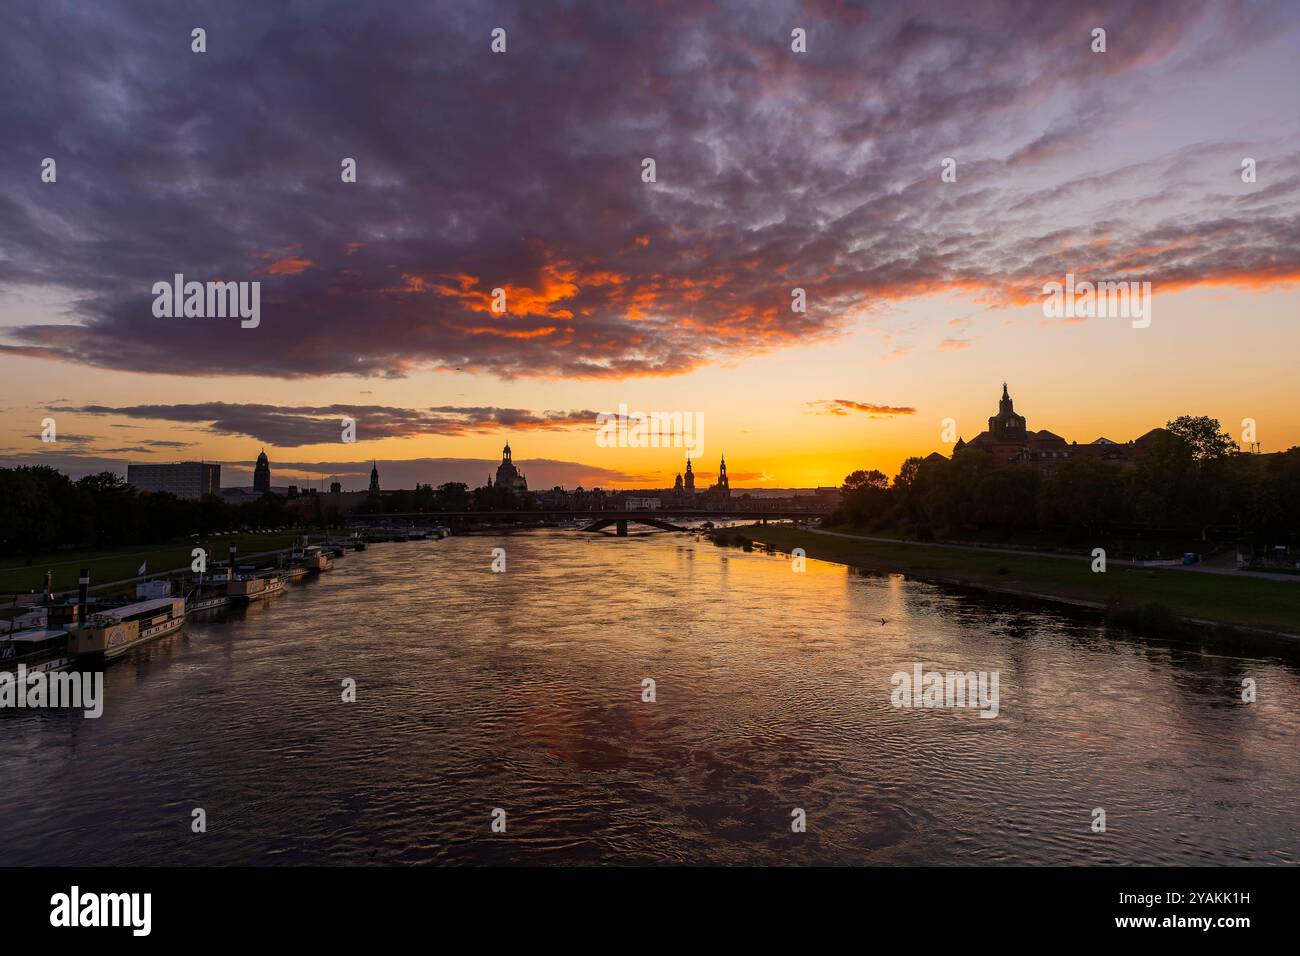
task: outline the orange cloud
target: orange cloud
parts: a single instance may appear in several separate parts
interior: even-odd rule
[[[820,400],[806,403],[806,405],[814,409],[816,413],[843,416],[852,411],[864,413],[874,418],[879,417],[912,415],[916,413],[916,408],[905,406],[891,406],[840,399],[833,400]]]
[[[287,257],[278,260],[266,268],[266,274],[281,276],[286,275],[291,276],[300,274],[314,265],[311,259]]]
[[[469,330],[473,334],[491,335],[514,339],[520,339],[524,340],[549,336],[557,333],[557,326],[548,326],[529,330],[512,330],[503,328],[487,327],[475,327]]]
[[[556,318],[573,318],[572,310],[553,307],[556,303],[573,298],[580,292],[577,270],[561,265],[549,264],[543,268],[536,287],[508,281],[497,287],[505,291],[506,314],[514,316],[535,315]],[[430,287],[441,295],[456,299],[469,310],[493,314],[494,300],[492,290],[477,289],[479,278],[462,273],[448,275],[456,284],[433,283]],[[618,274],[606,271],[597,274],[592,284],[602,284],[619,280]]]

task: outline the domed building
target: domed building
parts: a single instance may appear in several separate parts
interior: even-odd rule
[[[496,470],[495,481],[489,476],[488,487],[494,487],[505,488],[512,491],[525,492],[527,488],[526,478],[513,463],[511,449],[508,443],[504,446],[502,461]]]

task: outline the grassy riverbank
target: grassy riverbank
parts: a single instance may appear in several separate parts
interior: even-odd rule
[[[147,572],[153,574],[176,568],[190,568],[192,549],[200,546],[207,551],[209,562],[224,561],[232,544],[236,545],[241,560],[252,554],[289,548],[299,535],[289,532],[232,534],[159,545],[143,545],[112,549],[48,552],[31,558],[7,558],[0,561],[0,594],[25,593],[42,588],[46,571],[53,571],[55,591],[77,587],[79,568],[89,568],[92,586],[135,577],[141,564],[147,562]]]
[[[1092,573],[1090,561],[1063,558],[981,553],[910,543],[896,544],[830,536],[783,526],[752,526],[730,530],[785,552],[802,547],[808,556],[881,573],[903,573],[924,579],[1003,592],[1028,594],[1102,606],[1121,616],[1148,614],[1151,605],[1161,605],[1180,618],[1214,622],[1231,626],[1261,628],[1300,636],[1300,584],[1187,571],[1111,566],[1106,573]]]

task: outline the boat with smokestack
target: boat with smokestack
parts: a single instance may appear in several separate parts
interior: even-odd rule
[[[304,559],[303,551],[305,541],[301,544],[296,540],[287,554],[282,552],[277,558],[276,565],[276,570],[286,584],[306,576],[308,572]]]
[[[68,630],[77,625],[89,615],[122,606],[130,601],[126,597],[90,597],[85,589],[80,590],[78,596],[61,601],[56,599],[51,588],[52,575],[47,574],[44,599],[33,609],[40,612],[39,627],[46,628],[60,628]],[[140,586],[137,586],[137,596],[141,593]],[[88,575],[83,569],[82,574]],[[145,595],[151,597],[157,595]]]
[[[41,603],[21,615],[17,614],[17,595],[14,600],[14,613],[9,619],[7,633],[0,635],[0,673],[9,673],[16,679],[21,666],[30,682],[37,675],[65,670],[73,665],[73,657],[68,647],[68,629],[50,626],[51,610],[55,603],[52,591],[53,571],[46,574]],[[56,611],[53,616],[57,620],[60,614]]]
[[[202,565],[193,585],[186,593],[186,613],[193,614],[229,606],[232,602],[229,590],[229,574],[224,575],[218,572],[205,579],[206,565]],[[233,567],[235,548],[231,546],[231,562]]]
[[[111,660],[141,645],[180,630],[184,623],[186,612],[185,598],[164,597],[131,602],[109,607],[92,605],[88,602],[89,572],[83,569],[80,573],[79,588],[74,625],[68,631],[68,650],[72,657],[89,657]]]
[[[234,602],[245,602],[271,596],[284,590],[284,577],[272,568],[240,567],[237,563],[237,547],[232,544],[229,549],[229,562],[227,566],[227,574],[226,589],[229,599]]]
[[[277,569],[252,566],[240,566],[237,561],[237,548],[231,544],[229,551],[229,561],[223,566],[218,566],[212,576],[206,580],[201,572],[185,599],[187,614],[224,607],[236,603],[244,603],[282,592],[285,584],[285,574]]]

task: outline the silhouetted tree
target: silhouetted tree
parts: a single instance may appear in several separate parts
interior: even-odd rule
[[[1167,431],[1185,443],[1189,450],[1193,461],[1203,463],[1224,459],[1239,447],[1231,436],[1222,429],[1220,422],[1216,419],[1205,416],[1190,416],[1184,415],[1169,421],[1166,426]]]
[[[468,487],[465,483],[455,482],[448,482],[439,486],[436,493],[436,497],[438,509],[445,512],[456,512],[469,510],[471,501]]]
[[[1131,520],[1131,488],[1123,467],[1117,463],[1084,459],[1073,459],[1058,465],[1044,480],[1039,499],[1039,519],[1041,527],[1063,530],[1070,539],[1086,535],[1098,536],[1107,532],[1117,524]]]

